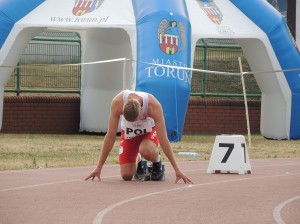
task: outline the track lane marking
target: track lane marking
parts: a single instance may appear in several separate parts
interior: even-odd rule
[[[300,196],[297,196],[293,197],[281,203],[277,206],[274,208],[273,213],[273,217],[277,224],[285,224],[285,223],[281,216],[281,211],[283,207],[292,202],[296,200],[299,200],[300,198]]]
[[[5,192],[17,190],[21,190],[31,188],[45,186],[59,184],[74,182],[78,181],[82,181],[84,179],[70,179],[72,180],[61,181],[44,183],[32,185],[29,185],[17,187],[2,189],[0,189],[0,193]],[[284,164],[268,165],[252,166],[253,169],[256,168],[272,167],[277,166],[289,166],[300,165],[300,163],[295,163],[297,164],[291,163],[288,163]],[[201,168],[203,169],[191,170],[181,170],[184,172],[191,172],[207,170],[207,168]],[[60,168],[58,169],[49,169],[45,170],[45,169],[42,171],[62,170],[63,169],[78,169],[76,168]],[[3,171],[6,172],[24,172],[37,171],[35,170],[22,170],[18,171]],[[101,177],[101,179],[112,178],[119,177],[119,175],[115,175],[111,176]],[[118,165],[109,165],[106,167],[113,167]],[[201,161],[189,161],[192,162],[203,162]],[[167,171],[166,173],[172,173],[171,171]]]
[[[147,197],[151,196],[165,193],[175,191],[182,190],[186,189],[190,187],[190,185],[186,185],[183,187],[181,187],[163,190],[150,193],[133,197],[122,201],[120,201],[109,206],[104,209],[100,210],[95,217],[93,221],[93,224],[101,224],[105,215],[112,211],[114,209],[124,204]],[[245,178],[241,178],[229,180],[217,181],[204,183],[198,184],[192,184],[193,188],[195,187],[199,187],[217,184],[229,183],[234,182],[252,180],[262,179],[269,178],[280,177],[284,177],[295,176],[300,175],[300,173],[296,173],[292,174],[288,173],[289,174],[281,174],[265,176]]]

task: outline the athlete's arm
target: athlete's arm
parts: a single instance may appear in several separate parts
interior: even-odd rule
[[[102,149],[100,153],[98,164],[96,168],[84,179],[87,180],[91,178],[94,179],[96,176],[100,181],[100,176],[103,165],[104,165],[107,158],[113,147],[115,142],[120,116],[122,113],[122,106],[123,104],[122,93],[119,93],[113,100],[111,104],[111,108],[110,112],[108,129],[106,134],[104,138]]]
[[[152,117],[154,119],[155,125],[157,131],[157,135],[159,139],[161,147],[163,151],[169,160],[175,171],[176,175],[176,180],[175,182],[177,183],[179,179],[183,179],[185,183],[192,183],[192,181],[181,172],[177,164],[169,141],[167,135],[164,116],[163,115],[163,110],[161,105],[158,101],[153,95],[149,94],[148,116]]]

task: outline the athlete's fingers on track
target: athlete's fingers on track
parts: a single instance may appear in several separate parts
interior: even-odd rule
[[[193,181],[191,181],[188,177],[185,183],[192,184],[194,184]]]
[[[190,178],[184,177],[182,178],[185,184],[191,183],[192,182],[188,179]]]
[[[92,180],[96,179],[94,178],[97,177],[97,178],[100,182],[100,177],[98,176],[92,176]]]
[[[86,177],[85,176],[84,180],[88,180],[93,176],[90,175]]]
[[[97,176],[93,174],[88,175],[85,179],[84,177],[84,180],[88,180],[92,178],[93,181],[96,176],[100,182],[100,176]]]
[[[102,180],[101,179],[100,176],[95,176],[94,175],[92,180],[94,180],[95,177],[97,177],[98,181]]]
[[[185,177],[177,177],[175,181],[175,183],[179,183],[178,182],[181,178],[183,180],[185,184],[194,184],[189,178]]]

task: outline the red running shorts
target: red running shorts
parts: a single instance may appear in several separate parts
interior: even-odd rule
[[[157,147],[159,143],[159,140],[157,136],[156,127],[152,127],[152,132],[149,132],[143,135],[140,135],[130,139],[125,139],[124,136],[124,132],[122,129],[121,134],[120,140],[119,157],[119,163],[120,165],[128,163],[136,163],[136,159],[139,151],[139,147],[142,141],[147,139],[155,143]]]

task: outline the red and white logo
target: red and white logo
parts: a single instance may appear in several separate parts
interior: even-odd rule
[[[200,1],[198,0],[198,2],[202,9],[206,14],[211,21],[218,25],[220,25],[223,19],[223,15],[222,13],[216,4],[212,1]]]
[[[160,49],[164,52],[168,54],[175,54],[178,50],[178,36],[166,34],[160,34],[160,40],[159,38],[160,45]]]
[[[75,0],[75,4],[72,11],[75,16],[81,16],[94,11],[99,8],[104,1],[105,0]]]

